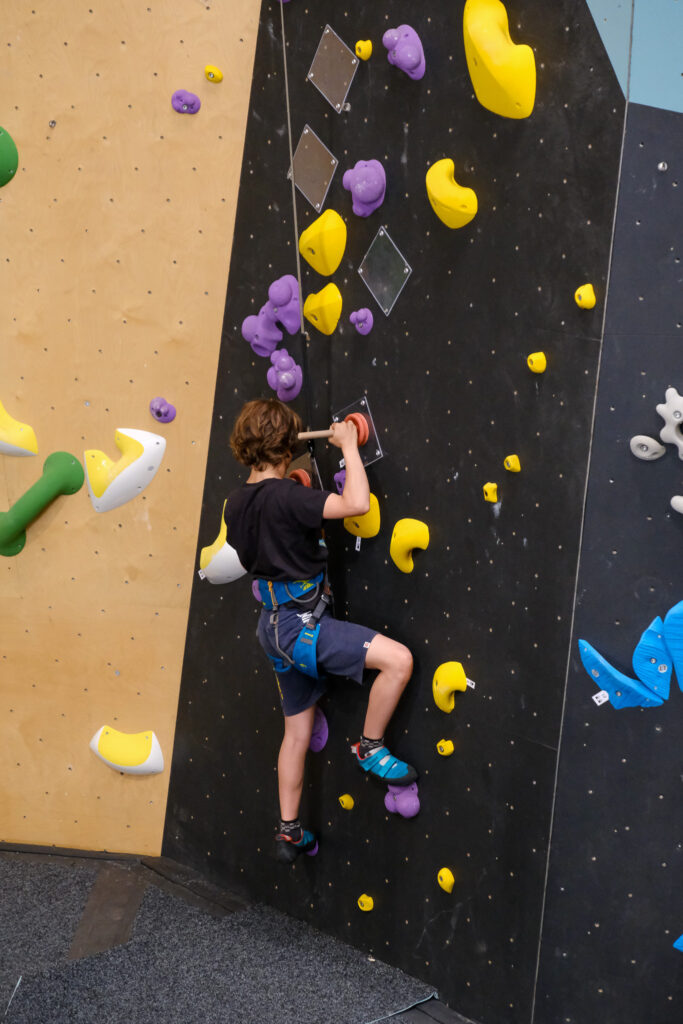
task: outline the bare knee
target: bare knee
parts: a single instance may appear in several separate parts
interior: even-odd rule
[[[407,684],[412,674],[413,668],[413,657],[411,652],[404,644],[397,644],[398,649],[396,653],[395,670],[403,685]]]

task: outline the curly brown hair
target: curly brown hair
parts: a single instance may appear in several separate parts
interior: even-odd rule
[[[244,405],[235,422],[230,438],[230,446],[234,456],[243,465],[260,470],[268,466],[275,466],[291,456],[298,439],[297,435],[302,429],[302,422],[300,416],[281,401],[272,398],[251,400]]]

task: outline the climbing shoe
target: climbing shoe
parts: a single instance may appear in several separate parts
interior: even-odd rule
[[[381,781],[397,786],[409,785],[419,777],[416,770],[408,764],[394,757],[385,746],[378,747],[364,757],[360,756],[358,743],[351,745],[357,764],[361,769]]]
[[[302,830],[301,838],[295,842],[290,835],[280,831],[275,837],[276,847],[276,859],[281,863],[292,864],[300,854],[305,854],[312,857],[316,855],[318,851],[318,842],[314,834],[306,830]]]

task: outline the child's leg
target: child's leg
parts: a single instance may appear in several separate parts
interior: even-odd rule
[[[298,818],[303,784],[305,761],[313,728],[315,704],[304,711],[284,718],[284,735],[278,759],[278,782],[281,817],[283,821],[291,821]]]
[[[371,687],[363,732],[365,737],[378,739],[383,737],[387,726],[412,673],[413,661],[411,653],[407,647],[385,636],[377,634],[371,641],[365,660],[365,668],[380,670]]]

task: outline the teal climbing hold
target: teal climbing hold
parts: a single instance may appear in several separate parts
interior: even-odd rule
[[[664,700],[668,699],[673,668],[672,659],[663,636],[663,623],[660,617],[656,617],[650,625],[643,633],[633,653],[632,660],[633,669],[641,682]]]
[[[663,627],[664,642],[670,653],[678,682],[679,687],[683,692],[683,600],[671,608],[665,616]]]
[[[618,709],[641,706],[646,707],[660,706],[664,701],[654,692],[637,680],[628,677],[615,668],[608,662],[585,640],[580,639],[578,643],[580,656],[585,669],[594,681],[608,694],[611,704]]]
[[[0,127],[0,187],[6,185],[15,175],[18,165],[18,150],[10,134],[5,128]]]

